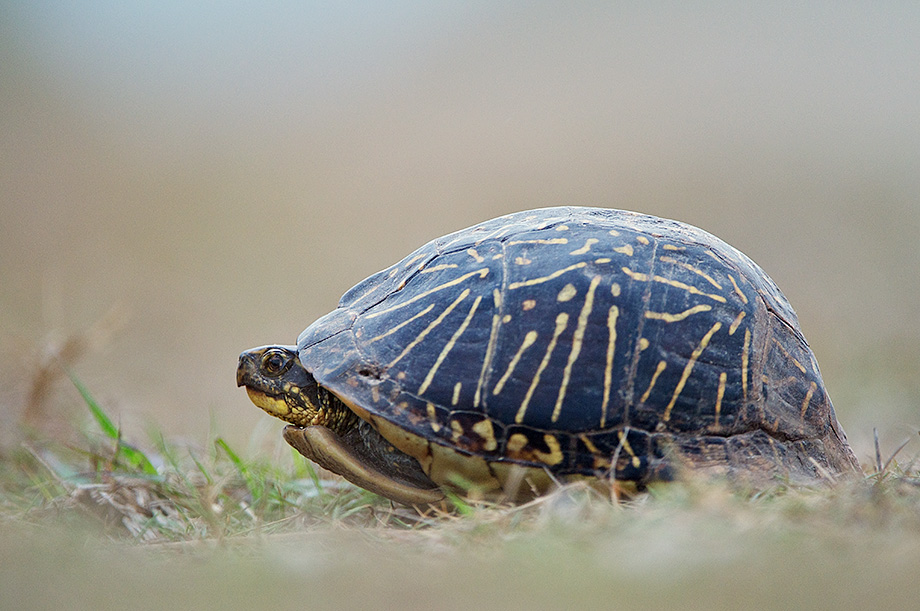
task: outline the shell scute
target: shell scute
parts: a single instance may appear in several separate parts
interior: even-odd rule
[[[714,464],[742,460],[786,464],[789,444],[839,431],[812,354],[799,330],[795,314],[770,278],[743,254],[704,231],[673,221],[628,212],[598,209],[555,208],[508,215],[432,241],[393,266],[361,282],[343,296],[338,309],[305,329],[298,341],[302,363],[320,383],[345,400],[420,438],[452,450],[451,465],[463,454],[548,469],[557,474],[592,474],[612,467],[626,480],[666,471],[669,451]],[[724,440],[738,435],[733,447]]]

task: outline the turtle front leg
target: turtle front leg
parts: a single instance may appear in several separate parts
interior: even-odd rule
[[[362,430],[357,426],[343,436],[324,426],[311,426],[304,428],[286,426],[283,432],[284,439],[301,454],[326,469],[343,477],[355,485],[400,503],[411,505],[425,505],[440,502],[445,496],[436,485],[428,479],[416,462],[415,466],[416,472],[405,473],[406,469],[402,459],[415,460],[403,454],[397,459],[396,469],[403,477],[385,471],[390,465],[380,463],[379,453],[369,451],[366,443],[361,443]]]

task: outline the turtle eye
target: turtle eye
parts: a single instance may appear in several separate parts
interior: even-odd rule
[[[269,350],[262,356],[261,366],[262,370],[269,376],[278,376],[284,373],[289,368],[292,361],[285,353],[279,350]]]

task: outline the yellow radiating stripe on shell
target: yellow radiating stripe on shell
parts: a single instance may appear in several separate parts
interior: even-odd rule
[[[527,244],[550,245],[563,245],[568,243],[567,238],[553,238],[551,239],[518,240],[509,241],[507,244],[510,246],[514,245]]]
[[[604,376],[604,386],[601,410],[600,428],[605,428],[608,408],[612,385],[612,369],[615,353],[615,349],[617,336],[616,329],[616,324],[619,312],[619,307],[615,305],[610,307],[608,314],[607,324],[608,330],[608,343],[606,357]]]
[[[429,312],[435,307],[433,303],[410,318],[397,325],[380,335],[368,340],[367,344],[373,343],[386,337],[398,331],[402,328]]]
[[[672,410],[689,377],[696,362],[699,357],[708,345],[712,337],[722,326],[720,322],[716,322],[710,330],[706,333],[692,353],[684,369],[670,401],[665,410],[662,420],[668,422]]]
[[[537,370],[519,409],[515,417],[515,423],[521,423],[523,420],[530,401],[536,388],[539,383],[541,374],[547,366],[557,343],[558,338],[565,329],[568,322],[568,314],[564,312],[557,314],[554,333],[547,347],[546,353]]]
[[[458,405],[460,392],[462,388],[462,382],[456,382],[453,392],[451,403],[453,406]]]
[[[705,304],[701,304],[692,307],[682,312],[674,314],[665,312],[658,312],[646,311],[644,316],[648,319],[662,320],[669,323],[681,321],[694,314],[711,311],[712,307]]]
[[[582,346],[588,318],[593,308],[594,293],[602,277],[596,274],[591,280],[577,321],[577,325],[572,338],[572,345],[566,365],[563,371],[563,376],[556,402],[551,417],[551,422],[556,422],[560,414],[574,364],[580,353]]]
[[[665,370],[667,363],[663,359],[657,364],[656,370],[653,374],[648,387],[640,398],[640,403],[645,403],[648,399],[661,373]]]
[[[574,250],[569,253],[571,255],[580,255],[587,254],[592,246],[600,241],[596,238],[588,238],[585,243],[581,248]]]
[[[734,291],[738,294],[743,303],[746,304],[748,303],[748,299],[744,293],[740,289],[733,276],[729,275],[729,278],[734,287]]]
[[[569,301],[574,298],[577,294],[577,289],[570,282],[561,289],[557,295],[557,301],[561,302],[565,302]]]
[[[801,418],[804,420],[807,410],[810,404],[812,398],[817,388],[816,382],[812,381],[807,392],[802,404],[801,411]]]
[[[423,268],[419,270],[419,273],[431,273],[448,269],[458,268],[458,264],[449,264],[445,263],[429,268]]]
[[[527,332],[521,345],[510,362],[505,372],[499,380],[493,390],[493,395],[498,395],[502,390],[504,386],[516,367],[524,351],[532,345],[536,340],[538,336],[536,331],[531,330]]]
[[[391,368],[404,357],[416,346],[437,326],[447,317],[454,308],[470,294],[470,289],[467,288],[433,321],[411,342],[405,348],[396,358],[387,365],[387,369]]]
[[[747,402],[748,392],[748,379],[749,357],[749,352],[751,340],[751,334],[749,329],[745,329],[745,335],[742,354],[742,380],[743,400]]]
[[[587,266],[587,262],[583,261],[558,270],[546,276],[512,283],[507,287],[511,290],[543,283],[551,280],[567,272],[582,268]]]
[[[493,314],[489,340],[486,349],[476,389],[474,396],[473,407],[478,407],[480,403],[482,390],[485,383],[486,375],[490,368],[493,357],[501,322],[500,314],[502,303],[501,292],[497,289],[493,289],[493,302],[495,314]]]
[[[366,318],[371,319],[388,313],[407,306],[426,297],[431,294],[456,285],[472,277],[477,275],[482,279],[490,272],[490,268],[483,268],[468,273],[423,292],[403,302],[397,304],[388,308],[367,314]]]
[[[658,257],[662,262],[675,264],[703,278],[719,290],[723,289],[722,285],[703,271],[688,263],[666,255]]]
[[[723,371],[719,376],[719,383],[717,391],[717,397],[715,407],[715,418],[714,423],[716,427],[720,426],[719,420],[720,418],[721,406],[725,390],[727,378],[727,373]]]
[[[477,296],[474,301],[467,315],[461,324],[441,351],[434,364],[430,369],[418,391],[418,395],[422,395],[429,387],[437,371],[458,340],[466,330],[482,299],[482,296]]]
[[[622,271],[631,278],[636,281],[644,282],[653,281],[684,290],[692,294],[700,295],[712,299],[721,303],[725,303],[728,301],[723,296],[715,294],[706,293],[695,287],[681,282],[662,277],[657,275],[651,276],[647,274],[639,272],[635,272],[627,267],[621,267]]]
[[[746,316],[746,312],[742,311],[741,310],[729,327],[729,335],[733,335],[741,323],[743,318]]]

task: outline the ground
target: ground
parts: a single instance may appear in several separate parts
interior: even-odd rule
[[[4,455],[0,475],[0,589],[3,608],[357,608],[371,604],[378,608],[655,608],[678,605],[685,608],[910,608],[920,599],[920,478],[909,462],[910,443],[895,458],[883,457],[861,477],[810,488],[789,488],[781,482],[764,491],[732,490],[718,482],[693,481],[662,485],[636,497],[611,499],[577,484],[523,506],[473,505],[458,499],[425,513],[401,507],[314,470],[309,463],[281,446],[276,456],[245,460],[220,437],[208,448],[181,446],[153,435],[149,442],[129,447],[86,389],[82,389],[92,417],[78,441],[64,444],[25,433],[20,446]]]

